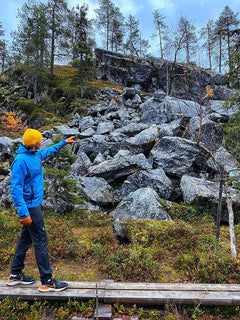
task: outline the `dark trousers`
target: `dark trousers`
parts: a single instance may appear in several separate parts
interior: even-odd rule
[[[13,261],[12,270],[11,269],[12,274],[18,274],[23,270],[24,266],[24,262],[27,251],[33,242],[35,253],[35,255],[42,283],[46,282],[52,275],[52,270],[50,266],[47,239],[47,235],[42,215],[41,206],[33,208],[28,208],[32,221],[31,226],[23,226],[22,229],[20,238],[17,247]]]

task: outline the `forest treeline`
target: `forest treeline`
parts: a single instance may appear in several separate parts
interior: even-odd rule
[[[40,1],[29,0],[18,11],[17,19],[18,23],[17,30],[11,32],[12,42],[4,40],[4,26],[0,23],[0,60],[2,72],[10,66],[22,63],[40,69],[47,66],[54,75],[54,64],[56,60],[70,63],[74,66],[83,65],[85,61],[89,62],[92,58],[93,49],[97,46],[111,51],[139,57],[151,57],[151,48],[149,39],[143,39],[140,24],[134,15],[124,16],[119,7],[110,0],[98,0],[98,7],[95,11],[96,19],[88,19],[89,8],[87,4],[70,9],[67,0],[49,0],[46,4]],[[189,63],[197,60],[197,53],[201,52],[205,62],[205,67],[220,72],[224,70],[231,70],[234,66],[233,54],[236,49],[240,36],[240,21],[237,12],[232,11],[229,6],[225,6],[217,20],[209,19],[199,31],[189,18],[181,16],[174,26],[167,26],[166,19],[160,9],[152,11],[153,24],[152,37],[155,37],[159,48],[159,54],[158,58]]]

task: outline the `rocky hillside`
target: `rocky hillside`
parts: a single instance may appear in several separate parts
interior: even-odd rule
[[[123,55],[114,53],[100,49],[96,49],[97,66],[100,79],[109,80],[127,87],[133,86],[147,92],[153,92],[159,89],[163,90],[164,92],[181,99],[193,100],[199,102],[204,99],[207,85],[214,89],[214,99],[219,100],[224,100],[229,97],[232,93],[228,86],[227,80],[223,75],[212,72],[212,71],[200,68],[193,64],[192,65],[181,63],[174,63],[170,61],[157,59],[153,60],[133,57],[127,57]]]
[[[107,87],[94,93],[96,99],[102,101],[88,108],[86,116],[75,112],[73,120],[65,124],[58,125],[49,130],[43,131],[44,147],[49,146],[60,133],[63,139],[75,134],[77,139],[69,154],[60,154],[49,164],[56,170],[54,174],[46,170],[46,189],[43,207],[63,213],[74,208],[100,209],[112,215],[115,221],[114,226],[116,233],[124,239],[124,220],[140,218],[158,220],[172,220],[165,209],[166,205],[184,202],[195,206],[205,213],[215,215],[218,201],[219,176],[209,152],[199,146],[197,142],[201,111],[203,115],[201,141],[208,150],[228,168],[235,168],[236,163],[223,144],[223,127],[234,110],[226,110],[222,107],[227,94],[231,95],[233,91],[224,85],[219,75],[210,76],[207,72],[197,74],[202,76],[201,90],[194,79],[189,82],[189,86],[184,82],[183,86],[178,90],[173,86],[174,95],[166,95],[166,74],[163,69],[156,71],[155,65],[151,67],[127,61],[124,67],[115,66],[115,73],[112,65],[121,58],[110,58],[105,52],[98,61],[102,66],[100,76],[125,85],[135,85],[122,90]],[[0,207],[12,207],[9,187],[10,181],[10,172],[9,165],[21,140],[2,136],[0,140],[0,157],[1,161],[0,176]],[[202,99],[203,106],[197,102],[198,93],[205,92],[205,86],[214,83],[214,96],[210,99]],[[236,191],[231,189],[237,222],[240,221],[238,210],[239,202]],[[65,169],[65,181],[71,181],[74,188],[68,189],[58,176],[61,169]],[[228,221],[225,208],[224,209],[222,221]],[[132,69],[132,74],[120,68]],[[154,70],[157,80],[153,86]],[[148,93],[141,91],[140,88],[152,92]],[[101,59],[107,59],[107,63],[103,64]],[[66,170],[68,164],[72,165]],[[232,175],[237,174],[233,170]]]

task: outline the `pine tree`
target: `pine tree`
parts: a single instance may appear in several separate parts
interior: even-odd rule
[[[47,39],[49,38],[48,31],[48,26],[46,16],[46,7],[43,3],[38,4],[34,1],[29,1],[24,4],[20,11],[19,9],[17,18],[19,19],[18,31],[13,34],[14,37],[15,49],[19,58],[19,61],[24,63],[28,68],[27,72],[30,74],[33,68],[33,85],[34,103],[37,104],[38,83],[40,74],[43,69],[47,56]]]
[[[218,63],[218,72],[221,73],[222,69],[222,62],[223,60],[225,55],[225,51],[223,45],[223,38],[224,38],[223,34],[223,30],[221,25],[219,19],[215,22],[214,34],[215,50],[215,56]]]
[[[90,80],[95,76],[95,69],[93,61],[93,56],[92,49],[94,41],[89,35],[89,30],[91,27],[90,21],[87,18],[88,6],[84,4],[81,7],[77,6],[75,12],[75,34],[74,53],[74,57],[73,66],[77,67],[78,69],[75,79],[76,84],[80,86],[81,98],[82,98]]]
[[[111,26],[110,31],[110,36],[111,50],[117,52],[119,51],[123,44],[124,32],[125,28],[124,23],[124,17],[120,10],[120,8],[115,6],[113,9],[113,13]]]
[[[49,0],[47,5],[48,13],[49,27],[51,34],[51,41],[50,64],[50,74],[53,75],[54,73],[54,63],[56,54],[57,46],[61,49],[65,49],[67,45],[65,41],[62,41],[65,37],[67,33],[67,25],[68,13],[67,2],[64,0]]]
[[[128,52],[129,50],[130,55],[134,55],[139,56],[140,40],[139,22],[133,15],[129,15],[128,19],[126,22],[126,29],[127,37],[125,47]]]
[[[212,56],[214,48],[214,21],[211,19],[209,19],[207,23],[204,25],[200,31],[200,34],[201,38],[205,40],[202,46],[206,49],[209,63],[209,69],[212,70]]]
[[[229,72],[229,81],[232,86],[232,87],[237,88],[239,89],[240,87],[240,28],[235,30],[234,31],[235,37],[236,37],[234,46],[231,52],[230,62],[231,60],[230,67],[231,65]]]
[[[99,0],[99,8],[95,9],[96,15],[95,24],[101,31],[102,29],[105,36],[106,47],[106,50],[109,50],[110,42],[110,34],[112,27],[113,18],[115,13],[115,7],[111,0]]]
[[[217,30],[220,34],[221,32],[222,37],[226,42],[228,58],[228,63],[230,68],[231,66],[231,53],[233,46],[233,35],[232,31],[238,26],[240,21],[239,21],[237,17],[239,12],[235,13],[228,7],[230,6],[225,6],[224,10],[221,13],[219,18],[217,22]]]
[[[6,53],[7,52],[6,47],[6,41],[0,39],[0,54],[1,68],[1,72],[3,72],[5,67]],[[0,21],[0,37],[4,36],[4,31],[2,27],[2,23]]]
[[[4,32],[3,27],[1,21],[0,24],[0,36],[3,36],[4,34]]]
[[[181,38],[182,36],[182,47],[185,49],[186,53],[186,63],[190,63],[190,54],[194,52],[197,39],[195,30],[196,30],[195,26],[187,19],[183,17],[181,17],[178,24],[178,31]]]
[[[165,18],[164,16],[160,14],[158,10],[154,10],[153,12],[154,22],[155,28],[158,34],[159,40],[160,56],[162,60],[163,58],[163,40],[164,32],[166,29],[166,24],[164,22]],[[154,36],[156,36],[155,34]]]

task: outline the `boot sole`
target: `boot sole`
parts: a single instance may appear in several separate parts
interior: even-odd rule
[[[8,280],[7,283],[8,286],[14,286],[19,284],[28,285],[35,283],[35,281],[28,282],[20,281],[16,281]]]
[[[69,287],[60,288],[58,289],[50,287],[39,287],[39,291],[42,292],[59,292],[64,290],[68,288]]]

